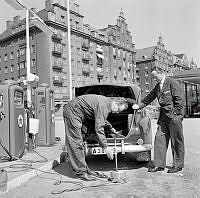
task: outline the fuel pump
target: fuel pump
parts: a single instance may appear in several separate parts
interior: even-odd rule
[[[54,97],[54,93],[53,89],[50,88],[48,84],[44,83],[37,88],[36,87],[35,96],[35,116],[38,120],[39,118],[39,131],[37,135],[36,136],[36,144],[39,145],[47,146],[51,145],[55,143],[55,110]]]
[[[15,81],[10,80],[6,80],[0,86],[0,144],[1,142],[0,149],[0,156],[10,155],[9,156],[9,157],[13,156],[22,157],[24,152],[25,146],[25,137],[24,116],[24,95],[23,88],[19,86],[17,82]]]

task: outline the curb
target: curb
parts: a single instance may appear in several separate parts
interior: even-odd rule
[[[51,169],[52,169],[52,165],[54,160],[49,161],[47,164],[46,164],[38,168],[35,168],[38,170],[32,170],[23,175],[16,178],[15,178],[7,183],[7,190],[4,192],[0,192],[0,195],[3,195],[9,191],[17,187],[31,179],[43,173],[43,172],[40,171],[47,171]],[[61,159],[55,159],[58,161]]]

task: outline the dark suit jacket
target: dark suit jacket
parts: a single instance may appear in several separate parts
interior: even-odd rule
[[[175,114],[176,115],[184,115],[184,111],[183,106],[184,97],[183,90],[180,85],[175,79],[168,77],[166,77],[161,91],[160,89],[160,85],[158,82],[152,91],[142,100],[142,107],[149,105],[157,96],[158,101],[160,105],[160,116],[165,115],[170,118],[173,118]]]

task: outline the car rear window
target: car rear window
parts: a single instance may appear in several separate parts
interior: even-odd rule
[[[86,94],[90,94],[103,95],[109,97],[120,97],[136,99],[135,96],[135,95],[132,90],[131,87],[127,86],[119,86],[103,85],[99,85],[97,86],[89,86],[76,88],[75,92],[76,96],[84,95]]]

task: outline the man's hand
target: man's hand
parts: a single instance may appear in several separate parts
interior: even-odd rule
[[[118,132],[113,128],[111,128],[111,132],[115,134]]]
[[[138,104],[134,104],[132,107],[132,109],[136,110],[140,109],[140,106]]]
[[[108,147],[105,149],[104,150],[107,156],[110,160],[113,160],[113,156],[114,158],[113,154],[113,150],[110,148]]]

